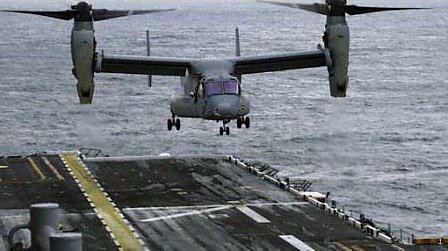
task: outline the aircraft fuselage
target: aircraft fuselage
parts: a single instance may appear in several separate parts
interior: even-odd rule
[[[246,96],[226,95],[218,95],[210,97],[204,97],[198,98],[196,102],[194,97],[182,95],[173,95],[171,98],[171,110],[177,117],[198,118],[202,118],[208,120],[214,120],[218,121],[225,120],[231,120],[246,116],[250,110],[250,104],[249,100]]]
[[[186,78],[182,80],[185,90],[193,90],[191,93],[185,92],[181,94],[173,95],[171,99],[171,110],[174,115],[179,117],[198,118],[202,118],[208,120],[225,121],[227,122],[234,119],[242,118],[250,112],[250,100],[242,92],[240,82],[234,77],[223,78],[219,77],[208,77],[196,81]],[[193,88],[188,88],[192,85],[196,86]]]

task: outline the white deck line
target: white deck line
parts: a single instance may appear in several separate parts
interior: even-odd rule
[[[237,209],[244,214],[258,223],[270,223],[270,221],[253,210],[246,206],[237,206],[236,209]]]
[[[279,237],[281,238],[297,249],[301,251],[315,251],[314,249],[309,246],[305,243],[300,240],[293,235],[280,235]]]
[[[203,209],[220,207],[224,206],[228,206],[228,204],[217,204],[213,205],[207,205],[187,206],[182,206],[162,207],[138,207],[134,208],[126,207],[128,208],[123,208],[124,211],[140,211],[159,210],[170,210],[177,209],[181,210],[186,209]]]
[[[224,155],[173,155],[171,156],[137,156],[115,157],[88,157],[84,158],[85,163],[86,162],[100,162],[129,161],[139,161],[156,160],[160,160],[171,159],[176,160],[181,159],[179,160],[188,159],[197,159],[195,158],[204,159],[212,159],[223,158],[226,156]]]
[[[309,203],[307,202],[274,202],[270,203],[249,203],[245,205],[249,206],[253,206],[257,207],[266,206],[274,206],[291,205],[309,205]]]
[[[212,208],[203,210],[195,210],[190,212],[182,213],[171,215],[158,217],[146,219],[138,220],[141,222],[151,222],[155,221],[172,219],[177,218],[188,216],[204,214],[205,213],[209,213],[211,212],[224,210],[229,209],[233,207],[232,205],[224,205],[226,206]]]
[[[132,207],[123,208],[123,210],[128,211],[136,211],[157,210],[163,210],[184,209],[194,209],[209,208],[213,208],[227,206],[233,204],[216,204],[212,205],[204,205],[186,206],[182,206],[160,207],[140,207],[130,208]],[[260,207],[265,206],[272,206],[293,205],[309,205],[309,203],[307,202],[269,202],[267,203],[249,203],[244,205],[249,206]]]

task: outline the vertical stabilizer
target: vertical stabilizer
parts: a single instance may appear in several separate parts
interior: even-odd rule
[[[239,29],[237,26],[235,29],[235,39],[236,57],[240,57],[241,55],[240,38]],[[240,75],[235,76],[237,77],[241,84],[242,76]]]
[[[239,28],[237,26],[235,29],[235,37],[236,41],[235,39],[236,51],[236,56],[239,57],[241,56],[240,38],[239,32]]]
[[[147,56],[150,56],[151,55],[150,44],[149,30],[147,30],[146,33],[147,50]],[[148,86],[151,87],[152,87],[152,76],[150,75],[148,75]]]

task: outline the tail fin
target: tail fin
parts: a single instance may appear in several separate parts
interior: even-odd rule
[[[235,29],[235,37],[236,41],[235,39],[236,51],[236,56],[239,57],[241,56],[240,38],[239,32],[239,28],[237,26]]]
[[[151,54],[150,45],[149,30],[147,30],[146,33],[147,49],[147,56],[150,56]],[[148,86],[151,87],[152,87],[152,75],[148,75]]]
[[[239,29],[237,26],[235,29],[235,35],[236,57],[240,57],[241,55],[240,38]],[[240,75],[235,76],[237,77],[241,84],[242,78],[242,76]]]

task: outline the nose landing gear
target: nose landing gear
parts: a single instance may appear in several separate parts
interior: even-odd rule
[[[227,124],[231,121],[225,121],[224,119],[223,123],[223,127],[220,127],[219,131],[220,135],[224,135],[224,131],[226,134],[227,135],[231,134],[230,133],[230,128],[225,125]]]
[[[173,126],[177,129],[175,130],[180,130],[181,126],[181,124],[180,119],[175,119],[175,115],[173,113],[172,118],[173,119],[168,119],[167,122],[167,127],[169,131],[171,131],[173,127]]]
[[[250,127],[250,118],[248,117],[240,117],[242,118],[238,118],[237,121],[237,128],[242,128],[243,123],[247,129],[248,128]]]

